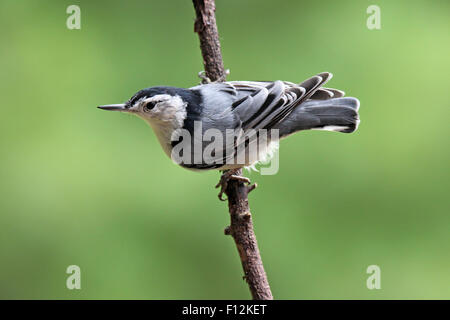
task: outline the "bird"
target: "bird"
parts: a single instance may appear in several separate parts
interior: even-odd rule
[[[301,131],[310,130],[321,130],[345,133],[351,133],[357,130],[360,121],[358,112],[360,103],[356,97],[346,97],[343,91],[323,86],[333,77],[330,72],[322,72],[298,84],[286,81],[234,81],[205,83],[189,88],[162,86],[151,87],[140,90],[124,103],[97,106],[101,109],[134,114],[146,121],[152,128],[163,150],[174,162],[187,169],[196,171],[219,170],[224,172],[218,185],[222,187],[219,197],[221,199],[228,180],[235,179],[250,183],[249,179],[234,173],[244,167],[251,167],[260,162],[267,160],[279,144],[279,140]]]

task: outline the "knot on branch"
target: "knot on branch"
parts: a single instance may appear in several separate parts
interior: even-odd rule
[[[249,220],[251,217],[251,212],[249,211],[246,211],[239,213],[239,218],[245,220]]]

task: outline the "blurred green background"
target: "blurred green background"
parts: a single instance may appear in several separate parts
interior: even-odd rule
[[[191,1],[0,1],[1,156],[0,161],[0,298],[61,299],[125,298],[130,299],[243,299],[250,298],[234,242],[222,234],[229,221],[226,203],[219,202],[214,186],[220,175],[216,172],[196,173],[177,167],[167,158],[147,124],[132,116],[96,110],[96,105],[123,102],[141,88],[157,85],[190,86],[198,84],[197,72],[203,69],[197,35],[193,33],[194,12]],[[281,143],[279,174],[265,177],[253,172],[249,176],[260,185],[250,198],[259,245],[275,298],[282,299],[435,299],[450,298],[449,135],[450,6],[448,1],[265,1],[217,0],[217,15],[225,65],[232,70],[228,80],[286,80],[298,82],[323,70],[335,73],[330,85],[361,99],[361,123],[359,131],[351,135],[323,132],[307,132],[294,135]],[[73,3],[81,7],[81,30],[66,29],[66,8]],[[66,267],[73,264],[81,266],[81,290],[66,289]],[[366,289],[366,268],[373,263],[381,267],[381,290]],[[366,9],[371,3],[381,6],[381,30],[368,30]]]

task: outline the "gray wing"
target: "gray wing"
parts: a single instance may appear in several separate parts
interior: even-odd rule
[[[250,129],[270,129],[282,121],[299,105],[303,102],[309,99],[319,100],[343,96],[344,92],[334,89],[320,88],[333,76],[329,73],[322,73],[310,78],[299,84],[284,81],[266,82],[241,81],[227,82],[228,91],[233,87],[236,93],[236,99],[231,106],[232,112],[237,115],[242,123],[241,126],[244,132]]]
[[[295,108],[308,99],[319,100],[344,96],[343,92],[335,89],[321,88],[332,76],[330,73],[324,72],[310,78],[299,84],[283,81],[266,82],[262,81],[234,81],[201,85],[190,89],[201,91],[203,99],[202,119],[203,131],[213,128],[224,132],[228,129],[242,130],[244,137],[250,130],[269,129],[274,127],[290,115]],[[249,138],[237,141],[224,143],[223,153],[232,156],[235,152],[228,153],[227,150],[236,150],[241,143],[248,143]]]
[[[323,88],[322,86],[332,77],[331,73],[324,72],[308,79],[299,84],[283,81],[268,82],[264,81],[234,81],[197,86],[190,89],[201,91],[204,99],[203,104],[208,107],[203,109],[203,119],[213,127],[220,129],[242,129],[244,132],[251,129],[270,129],[282,121],[299,105],[308,99],[317,100],[323,100],[335,97],[342,97],[345,93],[336,89]]]

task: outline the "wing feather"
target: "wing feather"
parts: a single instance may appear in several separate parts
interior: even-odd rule
[[[299,84],[283,81],[268,82],[260,81],[241,81],[227,82],[227,84],[234,86],[237,92],[237,96],[241,98],[232,105],[233,111],[242,121],[242,128],[244,132],[250,129],[270,129],[285,118],[300,104],[308,99],[324,99],[332,97],[339,90],[319,88],[333,76],[329,73],[322,73],[306,80]],[[259,97],[258,101],[255,97]]]
[[[269,129],[273,128],[291,114],[293,110],[303,102],[307,100],[324,100],[336,97],[341,97],[345,94],[340,90],[322,87],[332,76],[330,73],[324,72],[310,78],[299,84],[285,81],[276,81],[272,82],[262,81],[233,81],[199,86],[190,89],[201,90],[208,106],[213,109],[211,113],[211,126],[215,126],[222,127],[223,121],[221,114],[226,114],[231,113],[234,119],[227,124],[234,126],[226,129],[242,130],[244,135],[248,134],[250,130]],[[238,139],[233,142],[227,142],[224,146],[224,153],[233,157],[240,143],[248,143],[249,138],[243,139]],[[227,153],[226,150],[236,150],[232,153]],[[226,162],[227,158],[225,155],[224,159]]]

